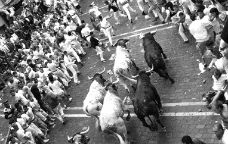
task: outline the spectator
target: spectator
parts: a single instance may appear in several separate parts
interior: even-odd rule
[[[196,46],[199,51],[199,52],[201,56],[201,61],[205,68],[207,67],[207,65],[205,61],[205,57],[204,55],[207,49],[213,49],[213,47],[212,47],[214,43],[215,38],[214,33],[213,27],[210,21],[205,19],[201,19],[193,21],[190,25],[189,28],[190,33],[191,33],[196,40],[197,45]],[[203,15],[201,11],[198,12],[200,12],[200,16],[199,17],[203,18],[202,14]]]
[[[133,23],[133,20],[131,16],[130,11],[134,12],[135,14],[136,12],[137,11],[133,9],[130,5],[128,0],[118,0],[117,2],[119,7],[123,9],[123,11],[127,14],[128,20],[129,18],[130,23]]]
[[[110,16],[104,17],[104,18],[101,16],[97,17],[99,18],[101,30],[108,39],[111,46],[115,46],[113,44],[112,38],[112,34],[114,33],[112,26],[108,20],[106,20],[110,18]]]
[[[149,0],[144,1],[150,6],[148,10],[148,14],[144,17],[147,19],[148,19],[152,16],[150,16],[152,11],[155,17],[155,21],[159,18],[162,23],[165,23],[165,21],[161,13],[161,11],[158,6],[158,5],[155,1]]]
[[[215,69],[214,74],[212,77],[213,81],[213,84],[212,89],[217,91],[224,90],[225,87],[227,83],[228,78],[226,74],[221,73],[218,69]]]
[[[110,11],[114,17],[114,18],[116,21],[115,25],[116,24],[120,24],[120,22],[118,16],[127,16],[122,14],[121,13],[118,7],[112,4],[113,3],[108,3],[110,2],[108,1],[103,2],[106,3],[104,4],[108,6],[109,13]]]
[[[228,32],[227,34],[228,28],[228,21],[227,19],[223,29],[221,36],[221,39],[219,47],[220,51],[225,50],[223,49],[227,48],[228,44]]]
[[[179,25],[179,29],[178,31],[181,37],[184,41],[184,43],[188,43],[189,41],[185,33],[187,29],[188,31],[189,27],[189,26],[192,22],[192,20],[191,20],[189,15],[185,14],[184,13],[180,11],[180,12],[177,13],[175,17],[174,15],[172,19],[178,19],[173,23],[178,23]]]

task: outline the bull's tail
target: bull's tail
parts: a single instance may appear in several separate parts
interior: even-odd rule
[[[100,121],[98,116],[95,116],[96,122],[95,123],[95,127],[99,130],[97,131],[101,131]]]
[[[83,110],[87,116],[94,116],[92,115],[88,112],[87,106],[89,105],[83,105]]]
[[[125,142],[121,136],[122,135],[120,135],[117,133],[113,132],[114,135],[117,136],[118,140],[119,138],[120,144],[127,144],[129,143]]]
[[[95,125],[95,127],[99,130],[97,131],[101,131],[101,128],[99,118],[98,116],[90,114],[87,109],[87,106],[89,105],[84,105],[83,108],[83,110],[87,116],[95,117],[96,120]]]

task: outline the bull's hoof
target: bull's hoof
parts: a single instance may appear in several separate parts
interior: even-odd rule
[[[129,121],[131,117],[130,115],[126,117],[126,121]]]
[[[162,109],[159,110],[160,115],[162,115],[164,112],[164,110]]]
[[[170,79],[171,83],[174,84],[176,82],[172,79]]]
[[[166,127],[163,127],[162,130],[164,132],[168,131],[167,130]]]
[[[166,59],[167,59],[167,57],[164,53],[163,55],[163,58]]]

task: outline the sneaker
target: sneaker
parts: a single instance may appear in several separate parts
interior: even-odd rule
[[[131,25],[133,22],[132,18],[130,21]]]
[[[145,19],[147,20],[151,18],[149,15],[145,15]]]
[[[154,21],[157,21],[159,18],[160,17],[156,17],[155,16]]]
[[[80,81],[76,81],[73,83],[77,84],[80,84]]]
[[[106,62],[106,60],[101,60],[101,62]]]
[[[51,128],[54,128],[56,126],[55,122],[52,126],[51,124]]]
[[[66,123],[66,121],[63,121],[62,124],[65,125]]]
[[[45,143],[49,142],[49,139],[44,139],[43,142]]]
[[[80,74],[81,76],[81,72],[77,72],[78,77]]]
[[[143,10],[142,15],[146,15],[146,14]]]
[[[183,42],[185,43],[189,43],[189,40],[185,41]]]
[[[54,122],[56,120],[54,118],[50,118],[50,121]]]

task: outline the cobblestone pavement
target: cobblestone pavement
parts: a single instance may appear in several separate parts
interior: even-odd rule
[[[196,61],[198,55],[193,38],[190,38],[190,43],[184,44],[177,32],[177,28],[174,26],[166,24],[160,26],[158,22],[154,23],[149,20],[145,20],[138,10],[134,1],[134,6],[137,10],[139,14],[133,16],[138,18],[134,25],[130,25],[125,18],[121,18],[121,25],[115,26],[116,34],[114,40],[119,38],[126,37],[130,38],[129,48],[131,48],[131,53],[138,67],[142,69],[148,69],[148,68],[144,60],[141,42],[142,42],[137,35],[138,34],[157,30],[155,38],[162,47],[168,58],[166,62],[169,74],[176,81],[173,85],[168,81],[161,78],[156,74],[152,74],[151,81],[157,89],[161,97],[165,112],[161,119],[167,129],[166,133],[160,130],[157,132],[152,132],[148,129],[142,126],[142,123],[134,116],[130,121],[125,123],[129,132],[129,140],[134,144],[180,144],[182,136],[187,134],[193,137],[202,139],[209,144],[217,144],[219,143],[212,131],[213,123],[220,118],[207,110],[201,101],[201,95],[209,90],[212,84],[209,71],[199,76],[198,64]],[[89,88],[91,81],[88,80],[87,76],[92,75],[97,71],[101,70],[103,65],[107,68],[104,76],[107,80],[110,76],[106,71],[112,69],[113,61],[108,61],[105,63],[100,62],[93,49],[86,49],[87,53],[86,57],[83,57],[84,65],[80,70],[82,74],[79,77],[81,84],[77,86],[72,83],[70,88],[68,90],[73,97],[73,101],[69,107],[74,107],[64,112],[67,114],[67,122],[64,126],[57,122],[57,126],[50,132],[50,144],[67,144],[67,135],[71,135],[75,132],[79,131],[83,126],[90,126],[91,129],[88,135],[91,139],[90,144],[119,144],[118,140],[114,137],[97,131],[94,127],[95,123],[94,119],[78,114],[84,114],[80,108]],[[8,129],[7,127],[8,123],[2,118],[0,118],[0,129],[3,135],[6,135]],[[105,51],[105,58],[109,59],[116,49],[112,48],[110,52]],[[89,4],[88,0],[82,0],[82,6],[84,11]],[[124,98],[125,92],[120,88],[120,94],[121,98]],[[88,15],[84,14],[82,18],[88,21]],[[94,2],[102,7],[101,1],[98,0]],[[122,36],[117,36],[124,33],[129,33]],[[202,82],[206,79],[206,83]],[[172,103],[177,103],[176,106]]]

